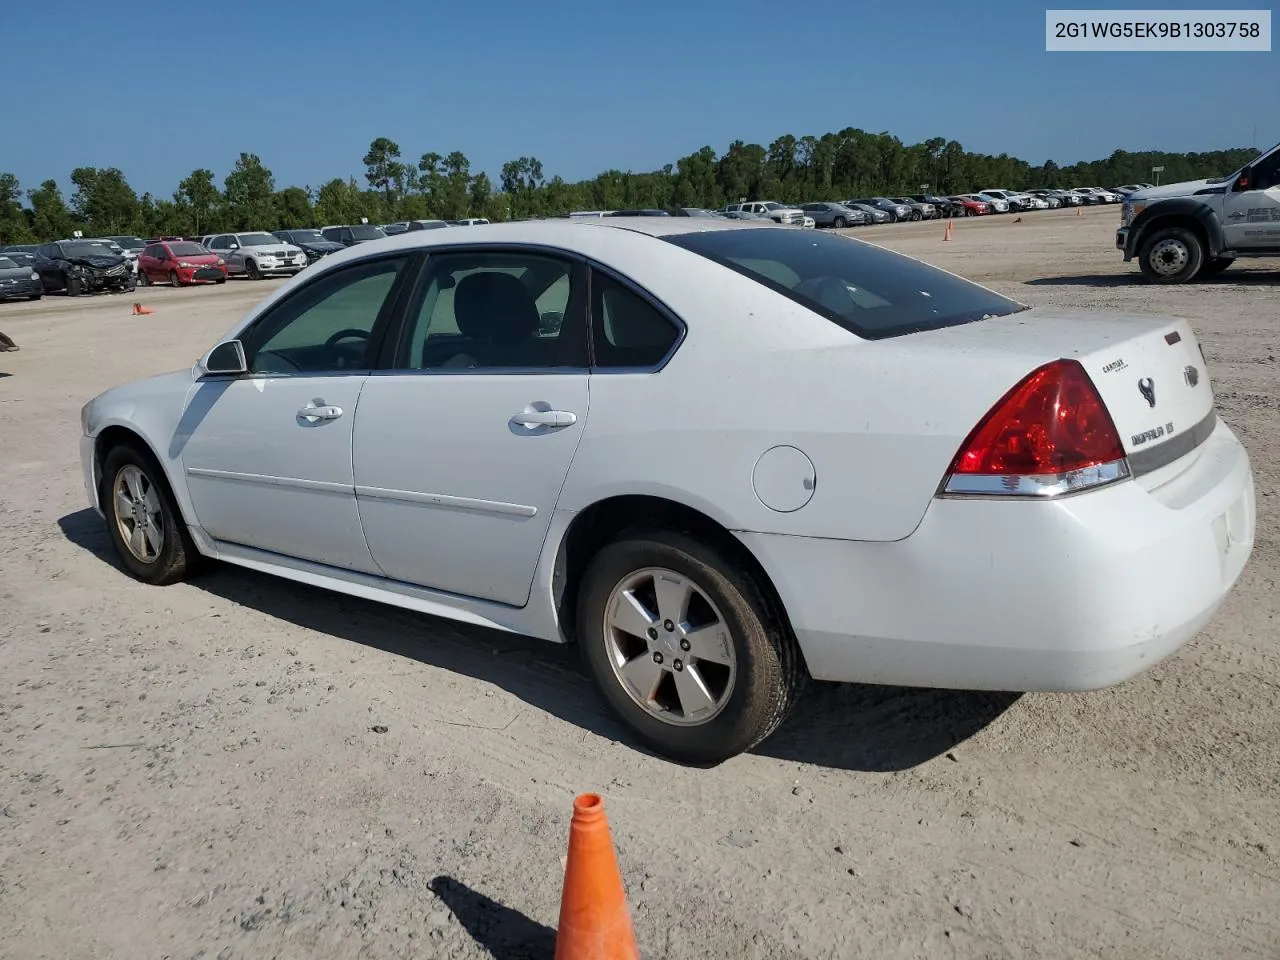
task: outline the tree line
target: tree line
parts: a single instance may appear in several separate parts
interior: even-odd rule
[[[504,163],[496,185],[485,172],[474,172],[464,153],[425,153],[416,161],[403,158],[400,146],[384,136],[373,140],[364,156],[364,184],[355,177],[333,179],[320,186],[279,186],[258,155],[242,152],[220,187],[212,170],[199,168],[180,181],[170,199],[134,191],[119,168],[77,167],[69,175],[74,191],[68,201],[53,178],[25,192],[15,175],[0,172],[0,244],[38,242],[70,236],[77,228],[87,235],[198,235],[219,231],[292,228],[329,224],[475,216],[498,220],[565,214],[574,209],[716,207],[741,200],[768,199],[795,202],[930,192],[948,195],[987,188],[1030,189],[1045,187],[1108,186],[1152,180],[1152,167],[1163,166],[1162,183],[1228,174],[1255,157],[1257,150],[1238,148],[1200,153],[1114,152],[1104,160],[1060,166],[1050,160],[1038,166],[1005,154],[994,156],[966,151],[960,143],[938,137],[909,146],[888,133],[870,133],[853,127],[818,137],[783,135],[768,145],[735,141],[720,155],[709,145],[653,172],[606,170],[590,180],[570,183],[558,176],[546,177],[540,160],[525,156]]]

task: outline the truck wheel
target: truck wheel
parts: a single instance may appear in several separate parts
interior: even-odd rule
[[[1203,266],[1201,276],[1204,277],[1210,277],[1218,275],[1232,265],[1235,258],[1214,257],[1209,259]]]
[[[1172,284],[1188,282],[1199,273],[1205,258],[1204,244],[1194,233],[1182,227],[1170,227],[1157,230],[1143,242],[1139,257],[1140,268],[1147,277],[1157,283]]]

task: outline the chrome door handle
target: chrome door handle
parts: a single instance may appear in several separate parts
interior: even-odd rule
[[[309,404],[298,411],[298,417],[312,422],[334,420],[340,418],[344,412],[341,407],[329,405],[317,405]]]
[[[576,414],[567,411],[527,409],[511,418],[511,422],[528,427],[537,427],[541,426],[557,428],[575,424],[577,419]]]

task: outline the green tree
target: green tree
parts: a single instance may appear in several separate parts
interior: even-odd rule
[[[490,201],[493,195],[492,183],[486,173],[482,172],[472,178],[469,187],[469,209],[472,216],[486,217]]]
[[[224,181],[224,203],[227,225],[234,230],[269,229],[275,222],[274,197],[275,191],[273,174],[262,163],[257,154],[241,153],[233,168]]]
[[[521,157],[503,164],[501,175],[503,190],[511,200],[511,217],[526,217],[535,215],[538,209],[538,191],[542,186],[544,181],[542,164],[534,157]]]
[[[469,161],[465,155],[458,151],[453,151],[443,160],[443,169],[444,177],[441,194],[440,215],[443,219],[455,220],[466,216],[467,212],[471,178]]]
[[[214,174],[210,169],[198,168],[180,182],[173,199],[192,235],[201,235],[213,228],[213,220],[216,215],[222,197],[214,181]]]
[[[399,162],[401,151],[399,145],[386,137],[379,137],[372,141],[369,149],[363,159],[366,169],[366,178],[371,186],[384,192],[387,211],[390,216],[394,207],[393,192],[399,183],[404,172],[404,165]]]
[[[91,232],[100,235],[119,234],[131,226],[136,216],[137,196],[118,168],[77,167],[71,174],[71,180],[77,189],[72,198],[73,214],[88,227]]]
[[[315,207],[315,218],[322,224],[345,224],[358,223],[361,217],[365,216],[366,202],[356,181],[353,177],[347,180],[336,178],[322,185],[318,191]]]
[[[22,204],[20,184],[16,176],[10,173],[0,173],[0,244],[25,243],[35,242],[36,238],[29,223],[27,213]]]
[[[438,216],[441,204],[444,185],[444,176],[441,169],[443,158],[439,153],[429,152],[422,155],[417,164],[420,175],[418,179],[418,186],[422,194],[426,197],[428,213],[432,216]]]
[[[32,211],[32,229],[39,241],[59,240],[69,237],[73,231],[73,217],[64,200],[56,181],[50,179],[43,182],[37,190],[30,191],[28,195]]]
[[[314,221],[314,212],[311,200],[310,190],[295,186],[290,186],[276,193],[275,204],[279,228],[289,229],[312,225]]]

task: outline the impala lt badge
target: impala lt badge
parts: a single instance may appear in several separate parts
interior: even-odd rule
[[[1199,381],[1199,374],[1197,369],[1191,365],[1187,365],[1184,371],[1184,376],[1188,385],[1191,387],[1196,387]]]
[[[1143,378],[1138,381],[1138,389],[1151,408],[1155,407],[1156,403],[1153,378]]]

